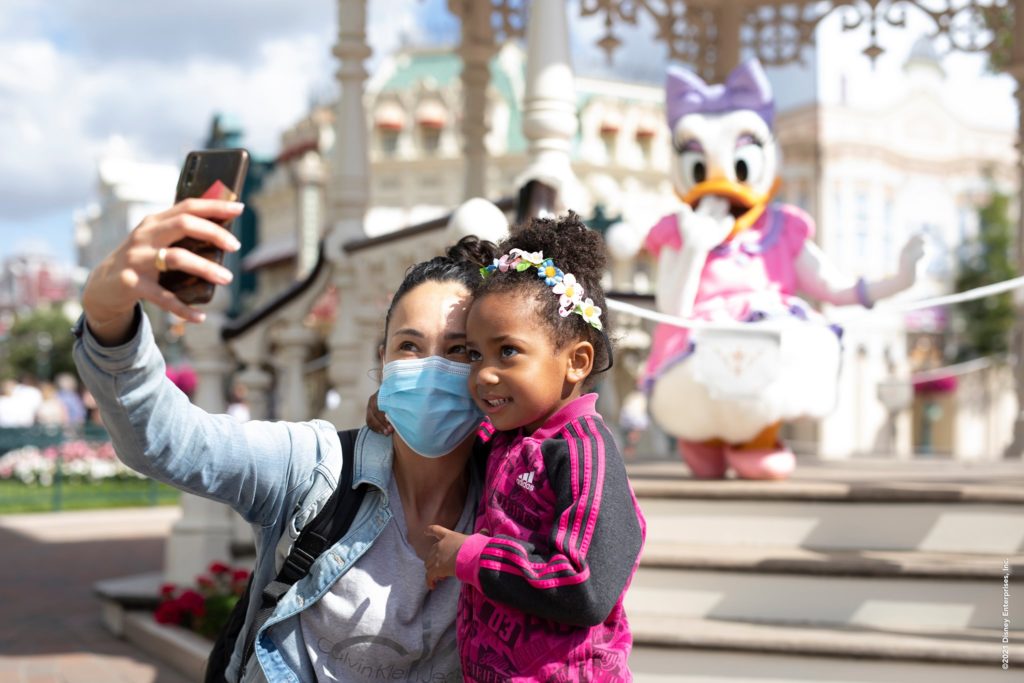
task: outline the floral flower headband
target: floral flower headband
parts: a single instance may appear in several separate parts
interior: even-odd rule
[[[573,274],[564,272],[555,265],[552,259],[545,259],[542,251],[534,252],[527,252],[521,249],[511,249],[508,253],[494,260],[493,264],[480,269],[481,276],[486,279],[497,271],[503,273],[511,270],[522,272],[532,268],[536,268],[538,277],[542,278],[547,286],[551,287],[554,294],[559,295],[559,313],[563,318],[574,313],[579,315],[589,324],[599,331],[603,330],[601,319],[602,309],[595,305],[591,298],[583,299],[584,290]]]

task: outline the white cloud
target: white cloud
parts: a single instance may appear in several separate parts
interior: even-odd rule
[[[311,96],[335,91],[336,61],[330,52],[337,35],[336,0],[305,0],[299,4],[274,0],[178,0],[172,4],[131,0],[4,0],[0,20],[0,130],[4,131],[4,152],[0,157],[0,223],[5,233],[0,250],[8,250],[23,234],[7,240],[9,226],[50,224],[61,211],[66,212],[69,235],[72,211],[93,199],[96,162],[111,138],[120,136],[140,159],[177,164],[188,149],[201,145],[214,112],[234,113],[246,130],[246,143],[257,152],[274,153],[280,132],[305,113]],[[450,42],[458,36],[457,22],[447,14],[447,0],[371,0],[368,4],[367,35],[375,54],[366,62],[369,69],[399,45]],[[578,0],[572,0],[570,32],[579,71],[600,71],[617,79],[640,76],[660,82],[665,61],[665,47],[652,39],[653,25],[616,29],[625,43],[609,67],[594,42],[604,33],[602,17],[579,21]],[[977,79],[979,99],[972,94],[963,101],[994,103],[974,106],[982,115],[991,110],[1012,119],[1012,102],[1006,102],[1007,79],[975,78],[977,70],[960,75],[959,61],[949,59],[947,66],[958,83]],[[913,37],[906,37],[902,48],[893,45],[892,54],[904,55]],[[850,58],[867,64],[854,50]]]
[[[64,259],[71,254],[72,212],[93,200],[97,163],[112,138],[123,139],[137,158],[178,164],[187,149],[201,145],[214,111],[236,114],[247,131],[246,143],[258,152],[274,153],[280,131],[306,111],[311,90],[320,93],[333,82],[333,58],[329,51],[336,32],[336,0],[306,0],[300,4],[268,0],[178,0],[172,4],[113,0],[60,0],[4,0],[0,20],[0,130],[4,131],[4,152],[0,157],[0,257],[43,238]]]

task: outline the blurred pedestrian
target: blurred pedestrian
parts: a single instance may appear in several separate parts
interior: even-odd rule
[[[41,399],[35,415],[35,424],[47,428],[62,428],[68,424],[68,413],[58,394],[57,388],[54,384],[47,382],[42,384],[40,389]]]
[[[240,422],[247,422],[251,419],[250,410],[246,401],[246,395],[247,389],[245,385],[239,382],[235,382],[232,386],[230,394],[230,399],[226,413]]]
[[[26,393],[15,380],[5,380],[0,387],[0,428],[18,428],[31,427],[35,420],[35,412],[39,404],[31,392]]]
[[[58,396],[65,408],[69,426],[81,426],[86,420],[86,410],[83,401],[79,392],[77,379],[70,373],[59,373],[56,378],[56,382],[58,390]]]

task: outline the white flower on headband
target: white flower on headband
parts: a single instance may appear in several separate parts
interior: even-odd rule
[[[487,279],[497,272],[523,272],[532,268],[537,269],[537,274],[554,293],[559,296],[559,316],[566,317],[574,313],[583,317],[586,322],[598,330],[604,329],[600,319],[603,310],[594,304],[590,297],[583,301],[584,289],[572,273],[565,273],[555,265],[552,259],[545,259],[542,251],[530,252],[514,248],[491,264],[480,269],[481,278]]]
[[[513,257],[517,257],[523,261],[535,266],[540,266],[544,260],[543,251],[533,252],[528,252],[517,248],[509,250],[509,255]]]
[[[563,274],[561,281],[555,285],[552,289],[554,293],[560,295],[560,312],[563,317],[569,315],[580,301],[584,293],[584,289],[577,281],[574,275],[570,273]]]
[[[577,311],[584,319],[588,323],[600,331],[603,328],[600,319],[602,308],[595,306],[592,298],[588,298],[580,304],[578,304]]]

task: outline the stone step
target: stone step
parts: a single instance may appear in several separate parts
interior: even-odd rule
[[[626,468],[638,497],[667,499],[830,502],[932,503],[975,503],[1024,505],[1024,464],[1013,462],[970,466],[966,463],[912,464],[885,461],[829,463],[825,462],[801,463],[792,477],[785,481],[719,480],[698,480],[691,477],[687,468],[681,463],[661,461],[629,464]]]
[[[928,578],[953,580],[972,579],[1001,582],[1005,574],[1024,575],[1024,554],[1005,555],[916,551],[894,551],[848,550],[820,551],[788,547],[700,545],[671,543],[649,538],[644,548],[641,560],[643,568],[724,571],[770,574],[876,577],[889,578]]]
[[[630,664],[636,683],[904,683],[924,681],[931,683],[984,683],[1009,680],[1002,666],[1002,631],[925,632],[827,628],[766,623],[629,615],[635,643]],[[1024,660],[1024,647],[1012,642],[1008,647],[1009,666]]]
[[[917,550],[933,552],[1007,554],[1024,553],[1024,479],[1018,474],[1023,468],[991,468],[912,467],[889,463],[875,466],[811,466],[798,468],[793,480],[776,482],[692,480],[681,463],[639,463],[629,466],[630,477],[647,520],[649,539],[682,544],[789,547],[825,550]]]
[[[680,544],[787,547],[826,550],[875,550],[997,554],[1009,555],[1024,552],[1024,504],[834,502],[778,500],[682,499],[653,499],[640,494],[639,502],[648,523],[648,538]]]
[[[1024,573],[1024,557],[1000,558],[928,553],[815,552],[797,549],[735,548],[684,546],[652,542],[645,550],[643,561],[626,597],[628,613],[656,616],[785,623],[798,623],[884,629],[1002,629],[1003,574]]]

